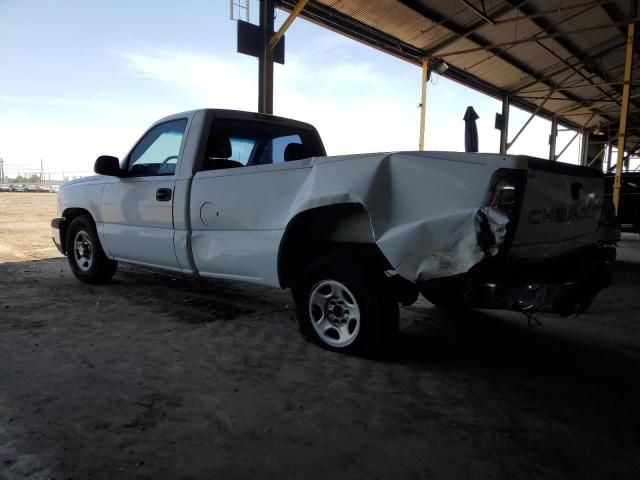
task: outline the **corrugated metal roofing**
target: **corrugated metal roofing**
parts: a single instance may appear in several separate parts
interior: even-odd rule
[[[451,68],[446,72],[446,76],[496,97],[508,94],[513,104],[531,111],[542,105],[539,113],[546,117],[556,116],[561,123],[576,128],[592,128],[599,126],[606,131],[616,132],[620,117],[626,36],[626,23],[637,20],[637,0],[311,0],[302,12],[302,17],[372,46],[417,64],[426,56],[432,60],[444,59]],[[636,47],[628,130],[627,149],[640,150],[640,98],[633,98],[639,91],[637,59],[640,53]],[[278,7],[290,10],[298,0],[277,0]]]

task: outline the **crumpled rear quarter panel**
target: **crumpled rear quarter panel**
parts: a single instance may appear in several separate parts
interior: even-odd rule
[[[509,158],[492,155],[468,155],[452,153],[412,152],[406,153],[373,154],[349,157],[331,157],[310,160],[310,170],[291,207],[289,218],[306,209],[340,203],[361,203],[369,213],[375,242],[398,273],[412,282],[453,275],[465,272],[482,259],[484,254],[477,244],[475,224],[476,213],[484,205],[493,172],[498,168],[509,166]]]

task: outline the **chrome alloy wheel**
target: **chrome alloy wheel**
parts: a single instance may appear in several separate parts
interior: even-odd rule
[[[346,286],[335,280],[323,280],[315,285],[312,289],[309,298],[309,313],[312,325],[323,342],[334,348],[341,348],[350,345],[357,337],[360,327],[360,311],[353,295]]]
[[[93,247],[91,239],[88,233],[83,230],[79,230],[74,239],[74,243],[73,254],[78,268],[84,272],[88,271],[91,267],[93,262]]]

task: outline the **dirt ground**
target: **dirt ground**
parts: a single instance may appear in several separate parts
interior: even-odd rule
[[[401,334],[391,357],[385,361],[365,360],[327,352],[300,339],[288,292],[221,281],[198,282],[121,265],[111,285],[96,287],[76,282],[63,258],[0,264],[0,479],[104,479],[351,478],[446,479],[450,478],[557,479],[638,479],[640,461],[640,237],[628,235],[620,246],[614,286],[601,294],[588,313],[576,318],[540,317],[543,326],[530,329],[521,314],[475,312],[451,315],[423,301],[401,311]]]
[[[8,261],[19,261],[50,258],[60,256],[52,242],[50,234],[50,220],[56,216],[56,193],[0,192],[0,263]]]

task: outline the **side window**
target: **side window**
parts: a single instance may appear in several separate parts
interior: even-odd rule
[[[150,176],[171,175],[175,173],[179,152],[187,122],[185,118],[164,123],[157,126],[147,133],[134,149],[129,157],[128,172],[134,175]]]
[[[284,157],[287,150],[290,144],[302,145],[302,141],[299,135],[289,135],[275,138],[271,141],[271,145],[272,163],[283,163],[288,159]],[[290,152],[292,149],[289,149]]]
[[[239,162],[243,165],[246,166],[249,160],[254,149],[255,144],[255,140],[243,138],[230,138],[232,153],[228,160],[233,160]]]
[[[283,163],[286,161],[301,159],[302,152],[296,155],[296,151],[300,151],[303,147],[301,137],[295,134],[272,138],[266,141],[259,159],[255,164],[262,164]],[[290,145],[299,146],[289,148]]]

